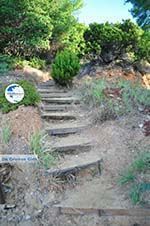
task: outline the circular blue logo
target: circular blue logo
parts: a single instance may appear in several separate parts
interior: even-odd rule
[[[20,85],[16,84],[12,84],[8,86],[5,91],[5,96],[8,101],[13,104],[18,103],[24,98],[24,90]]]

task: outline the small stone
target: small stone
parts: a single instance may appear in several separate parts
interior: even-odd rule
[[[144,110],[144,108],[140,107],[137,109],[141,112],[145,111]]]
[[[31,216],[30,215],[26,215],[25,218],[25,220],[30,220],[31,218]]]
[[[139,128],[143,128],[143,124],[139,124]]]

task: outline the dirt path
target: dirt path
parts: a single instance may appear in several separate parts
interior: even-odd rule
[[[132,217],[98,217],[94,215],[75,216],[63,215],[59,215],[55,207],[57,206],[77,208],[104,208],[109,209],[111,208],[118,209],[122,208],[127,209],[133,207],[128,198],[126,191],[119,187],[117,182],[119,175],[133,159],[138,151],[142,150],[146,146],[150,145],[150,140],[144,135],[139,126],[145,116],[137,115],[127,116],[115,121],[107,121],[102,124],[91,126],[87,113],[80,109],[80,102],[77,97],[73,95],[71,91],[59,89],[51,82],[42,84],[38,89],[42,97],[42,102],[40,105],[40,110],[43,121],[43,126],[49,135],[47,141],[51,147],[51,152],[56,152],[59,158],[55,166],[51,166],[48,170],[44,171],[39,169],[36,165],[32,166],[23,166],[21,171],[16,169],[14,173],[14,188],[16,185],[15,195],[13,198],[18,198],[14,201],[16,204],[16,208],[11,210],[0,212],[0,224],[3,226],[29,226],[87,226],[148,226],[150,218]],[[64,177],[68,183],[64,182]]]

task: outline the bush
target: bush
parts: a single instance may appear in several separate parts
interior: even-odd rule
[[[53,64],[52,65],[52,76],[55,81],[59,84],[64,86],[69,85],[70,85],[72,81],[74,76],[76,76],[80,68],[80,65],[78,57],[74,53],[69,51],[70,50],[65,50],[57,54]]]
[[[36,90],[36,89],[33,84],[25,80],[21,80],[21,81],[16,82],[23,87],[25,94],[25,95],[24,99],[20,102],[16,104],[13,104],[9,103],[5,97],[5,88],[7,87],[2,88],[0,94],[0,109],[1,109],[3,113],[8,113],[8,112],[16,109],[21,105],[29,106],[31,105],[36,106],[39,101],[40,101],[40,97]]]
[[[0,54],[0,75],[2,75],[6,73],[10,70],[12,69],[13,65],[13,58],[11,56],[7,55]]]
[[[146,61],[150,62],[150,31],[145,31],[140,40],[138,44],[138,47],[136,52],[135,55],[138,61],[139,60],[148,60]]]
[[[32,67],[39,69],[45,69],[46,65],[45,61],[39,58],[35,57],[33,58],[28,61],[28,65],[30,65]]]
[[[86,51],[85,52],[86,56],[91,58],[92,59],[100,60],[105,63],[109,63],[123,55],[125,53],[136,50],[138,42],[143,32],[142,29],[135,24],[129,20],[126,20],[121,23],[113,24],[107,23],[109,22],[102,24],[94,23],[89,25],[89,28],[85,31],[84,36],[86,47]]]
[[[37,57],[30,58],[29,60],[26,60],[22,58],[18,57],[16,57],[15,59],[14,57],[13,67],[14,69],[18,68],[16,69],[22,69],[26,66],[30,66],[34,68],[41,69],[45,69],[46,65],[45,61]]]

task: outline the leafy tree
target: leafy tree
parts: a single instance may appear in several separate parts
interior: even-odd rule
[[[127,0],[124,2],[128,3],[129,2],[133,4],[133,8],[131,10],[132,15],[137,19],[137,23],[143,28],[145,29],[149,29],[150,27],[150,1],[148,0]]]
[[[86,26],[85,25],[80,23],[76,23],[75,26],[72,26],[69,31],[66,35],[62,41],[63,45],[65,46],[65,48],[73,52],[79,54],[77,55],[82,56],[84,53],[84,49],[85,45],[84,38],[83,36],[86,29]]]
[[[1,36],[0,43],[0,51],[10,54],[19,55],[29,56],[42,49],[47,49],[49,45],[48,41],[51,36],[52,32],[52,25],[49,16],[45,15],[45,11],[48,6],[48,1],[46,0],[41,1],[37,0],[18,0],[20,1],[14,0],[8,0],[10,1],[1,0],[0,17],[0,31],[1,29],[0,36]]]
[[[50,49],[50,45],[53,40],[62,40],[63,36],[67,34],[72,26],[77,22],[73,14],[77,10],[82,6],[82,0],[45,0],[0,0],[0,52],[14,55],[19,56],[24,56],[27,58],[34,56],[43,51]]]

